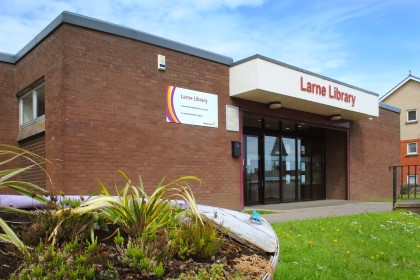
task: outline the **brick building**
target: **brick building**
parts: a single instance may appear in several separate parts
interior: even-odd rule
[[[194,187],[194,193],[199,203],[239,209],[244,205],[322,199],[378,199],[392,196],[392,180],[387,166],[398,163],[399,123],[399,109],[379,102],[377,94],[258,55],[234,63],[231,58],[123,27],[70,13],[64,12],[16,55],[0,54],[0,143],[17,145],[37,152],[54,162],[45,166],[53,184],[38,170],[27,173],[25,178],[55,191],[63,191],[68,194],[90,194],[98,189],[98,178],[110,186],[123,182],[116,170],[121,169],[134,180],[140,175],[149,191],[164,177],[169,180],[185,175],[195,175],[203,180],[203,184]]]
[[[409,76],[382,97],[381,96],[381,101],[392,106],[396,106],[401,109],[400,122],[400,165],[404,166],[413,165],[420,165],[420,157],[418,151],[420,143],[420,125],[418,121],[418,111],[420,108],[420,78],[413,76],[410,72]],[[409,183],[410,185],[419,184],[420,167],[411,166],[413,167],[405,167],[403,171],[401,183],[405,184]]]

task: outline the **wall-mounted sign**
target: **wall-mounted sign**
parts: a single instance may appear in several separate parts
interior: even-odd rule
[[[266,104],[273,101],[281,101],[281,107],[330,117],[339,113],[344,120],[356,120],[379,116],[378,94],[365,90],[319,75],[286,64],[262,57],[256,56],[256,57],[235,65],[230,68],[230,83],[229,88],[230,96],[233,97]]]
[[[239,132],[239,107],[228,105],[226,105],[226,130],[229,131]]]
[[[168,86],[167,89],[166,112],[166,122],[178,123],[201,126],[212,127],[218,128],[218,97],[217,95],[200,92],[172,86]]]
[[[318,95],[323,97],[327,97],[333,100],[346,103],[351,104],[351,108],[355,106],[356,99],[356,95],[351,94],[347,93],[342,90],[337,86],[333,86],[330,84],[326,86],[308,81],[304,81],[304,79],[301,75],[300,80],[300,91],[305,92],[312,94]]]

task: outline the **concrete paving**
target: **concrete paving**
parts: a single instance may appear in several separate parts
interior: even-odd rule
[[[245,207],[245,210],[267,210],[276,212],[277,213],[260,215],[270,223],[282,222],[290,220],[297,220],[314,219],[324,217],[339,216],[350,215],[373,212],[385,212],[392,211],[392,202],[373,202],[345,200],[320,200],[316,201],[298,202],[290,203],[270,204],[249,206]]]

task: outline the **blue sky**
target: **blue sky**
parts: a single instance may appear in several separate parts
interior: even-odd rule
[[[139,30],[231,57],[236,61],[255,54],[259,54],[377,93],[381,96],[407,77],[411,69],[413,75],[420,77],[420,1],[416,0],[262,0],[185,0],[179,1],[157,0],[70,0],[66,1],[50,0],[0,0],[0,52],[15,54],[21,49],[58,15],[65,10]]]

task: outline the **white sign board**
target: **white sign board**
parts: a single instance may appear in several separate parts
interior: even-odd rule
[[[239,132],[239,107],[228,105],[226,105],[226,130],[229,131]]]
[[[218,128],[218,97],[217,95],[200,92],[172,86],[167,86],[166,113],[166,121],[168,122],[202,126]]]

